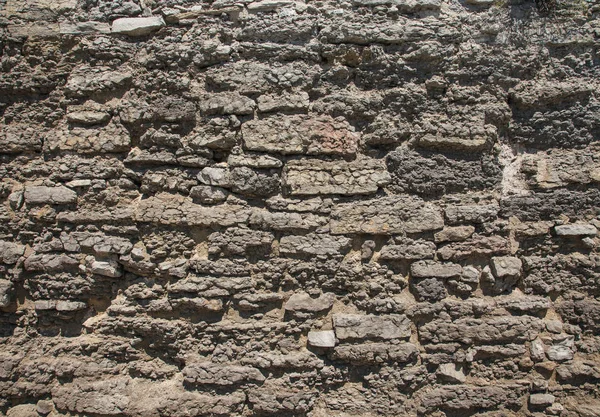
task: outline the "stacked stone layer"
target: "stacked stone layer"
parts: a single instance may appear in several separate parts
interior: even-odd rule
[[[558,1],[552,15],[540,15],[534,0],[444,0],[262,1],[127,0],[0,0],[0,414],[10,416],[489,416],[600,416],[600,259],[598,255],[600,212],[599,4],[594,1]]]

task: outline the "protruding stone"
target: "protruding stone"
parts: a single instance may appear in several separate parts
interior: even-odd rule
[[[411,276],[418,278],[451,278],[460,276],[463,270],[462,265],[451,263],[441,263],[433,261],[419,261],[413,263],[411,266]]]
[[[436,373],[438,377],[444,382],[457,383],[463,383],[466,381],[466,377],[462,370],[458,369],[454,363],[444,363],[439,366]]]
[[[467,239],[473,234],[475,230],[474,226],[467,226],[445,227],[442,231],[435,233],[434,238],[436,242],[440,243],[444,242],[448,242],[463,241]]]
[[[106,276],[104,277],[116,278],[122,276],[122,272],[119,267],[118,263],[114,262],[102,261],[94,261],[91,265],[91,272],[97,275]]]
[[[36,186],[30,186],[25,188],[25,202],[29,204],[54,204],[58,205],[71,204],[77,202],[77,193],[63,186],[54,187]]]
[[[153,16],[151,17],[145,17],[123,18],[117,19],[113,21],[111,30],[113,34],[122,34],[132,36],[143,36],[148,35],[165,26],[165,22],[161,16]]]
[[[519,258],[515,257],[507,256],[501,257],[495,257],[491,259],[491,269],[495,277],[503,279],[510,278],[515,278],[521,275],[522,266],[522,262]]]
[[[285,305],[285,310],[296,313],[319,313],[331,309],[336,298],[334,293],[326,293],[316,298],[311,297],[308,293],[294,293],[288,300]]]
[[[559,225],[554,227],[555,231],[558,236],[574,237],[583,236],[595,236],[598,232],[597,228],[593,225],[589,224],[569,224],[565,225]]]
[[[377,316],[371,315],[341,314],[335,314],[333,317],[334,327],[336,336],[340,341],[353,340],[383,340],[408,339],[411,334],[411,328],[410,321],[406,316],[400,315]]]
[[[335,347],[335,332],[332,330],[328,330],[324,331],[309,331],[308,336],[308,343],[310,346],[324,348],[331,348]]]
[[[5,308],[9,306],[13,300],[14,296],[14,288],[13,283],[9,281],[4,279],[0,279],[0,308]]]
[[[529,402],[531,406],[536,407],[547,407],[553,404],[555,400],[555,396],[551,394],[548,394],[539,393],[535,394],[531,394],[529,398]]]

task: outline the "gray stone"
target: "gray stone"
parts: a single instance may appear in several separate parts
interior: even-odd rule
[[[21,256],[23,256],[25,251],[25,246],[18,243],[8,241],[4,241],[0,240],[0,263],[11,265],[17,263]]]
[[[107,34],[111,32],[111,28],[108,23],[92,21],[88,21],[84,22],[59,22],[60,33],[68,35],[93,34]]]
[[[345,314],[334,314],[333,319],[335,333],[337,338],[342,342],[350,340],[383,340],[408,339],[411,334],[411,324],[407,317],[402,315],[391,315],[381,316],[367,315]]]
[[[451,383],[456,383],[460,384],[466,382],[466,377],[462,370],[458,369],[455,363],[444,363],[439,366],[436,372],[437,377],[443,381]]]
[[[452,385],[439,387],[432,390],[424,398],[422,403],[423,411],[427,414],[432,413],[436,410],[441,410],[447,413],[456,414],[465,414],[480,413],[485,410],[492,410],[500,408],[518,408],[522,402],[522,397],[525,393],[526,387],[516,384],[511,385],[503,384],[484,386],[462,385]]]
[[[476,205],[470,205],[450,206],[446,208],[445,213],[449,224],[473,223],[478,224],[494,220],[497,216],[499,211],[499,207],[497,203],[492,204]]]
[[[408,241],[407,243],[383,246],[380,252],[380,259],[387,260],[417,260],[433,258],[435,254],[436,247],[434,243],[426,241]]]
[[[0,279],[0,308],[5,308],[9,307],[12,302],[14,298],[14,288],[13,283],[9,281],[4,279]]]
[[[216,166],[212,167],[205,167],[198,175],[198,180],[202,183],[206,185],[228,188],[231,187],[231,180],[230,173],[229,169],[225,166]]]
[[[538,394],[531,394],[529,398],[529,404],[534,407],[547,407],[553,404],[555,400],[556,397],[554,395],[550,394],[536,393]]]
[[[254,154],[231,154],[228,158],[227,162],[230,167],[246,167],[263,169],[276,168],[280,168],[284,165],[280,159],[268,155]]]
[[[122,272],[117,262],[101,261],[94,261],[91,265],[91,272],[94,274],[103,276],[113,278],[121,277],[123,273]]]
[[[24,262],[25,270],[32,271],[54,272],[69,271],[76,270],[79,265],[79,261],[70,256],[62,254],[34,254],[27,257]]]
[[[269,94],[262,95],[257,99],[258,105],[258,110],[263,113],[272,112],[291,111],[304,110],[308,108],[309,102],[309,95],[305,92],[298,92],[300,93],[292,94],[277,95]]]
[[[217,204],[225,201],[229,193],[224,189],[207,185],[201,186],[195,186],[190,189],[190,197],[196,201],[205,204]]]
[[[25,188],[24,198],[26,203],[31,204],[54,204],[58,205],[71,204],[77,202],[77,193],[63,186],[54,187],[36,186],[29,186]]]
[[[245,96],[235,93],[218,93],[209,95],[205,100],[200,103],[199,107],[200,111],[207,115],[245,115],[252,114],[256,106],[255,101]]]
[[[309,331],[308,336],[308,343],[310,346],[322,348],[331,348],[335,347],[336,341],[335,336],[335,332],[332,330],[327,330],[323,331]]]
[[[574,355],[572,350],[570,347],[561,345],[553,345],[547,349],[546,353],[549,359],[553,361],[561,362],[573,359]]]
[[[504,317],[494,317],[486,319],[461,318],[453,322],[433,321],[419,327],[419,334],[423,343],[441,343],[458,342],[466,344],[478,343],[482,344],[515,343],[534,340],[544,325],[540,319],[527,316],[506,316]]]
[[[448,294],[443,281],[441,279],[433,278],[425,278],[423,279],[413,279],[410,287],[412,292],[417,300],[418,301],[424,301],[435,302],[444,299]]]
[[[411,275],[416,278],[451,278],[460,276],[464,269],[460,265],[451,263],[441,263],[433,261],[418,261],[411,264]]]
[[[531,342],[530,347],[530,358],[536,362],[540,362],[545,360],[545,352],[546,348],[542,340],[538,338],[536,338]]]
[[[351,243],[351,239],[344,237],[340,237],[321,234],[310,234],[303,236],[285,236],[280,239],[279,252],[282,255],[323,256],[340,256],[346,253],[350,247]]]
[[[325,293],[316,298],[311,297],[309,294],[300,292],[292,295],[285,304],[284,309],[293,313],[319,313],[331,309],[336,298],[334,293]]]
[[[522,262],[519,258],[508,256],[501,257],[493,257],[490,264],[492,272],[496,278],[513,278],[521,276]]]
[[[71,112],[67,114],[67,120],[71,123],[86,125],[93,125],[100,124],[106,122],[110,119],[110,115],[105,112],[87,110],[89,111],[81,111]]]
[[[589,224],[570,224],[566,225],[559,225],[554,227],[555,231],[558,236],[565,236],[569,237],[574,236],[595,236],[598,232],[596,226]]]
[[[159,16],[154,16],[150,17],[146,17],[124,18],[116,19],[112,24],[111,30],[113,34],[122,34],[132,36],[145,36],[151,34],[165,25],[163,18]]]

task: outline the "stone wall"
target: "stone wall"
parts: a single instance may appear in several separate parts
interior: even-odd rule
[[[448,416],[600,416],[600,258],[597,251],[600,222],[600,25],[597,0],[559,0],[551,12],[540,13],[535,0],[240,0],[1,0],[0,11],[0,414],[11,416]]]

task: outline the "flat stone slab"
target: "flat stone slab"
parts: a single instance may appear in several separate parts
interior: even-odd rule
[[[289,161],[285,166],[284,184],[289,190],[291,195],[323,195],[332,194],[355,195],[375,193],[380,187],[389,183],[391,179],[383,160],[361,159],[350,162],[340,161],[325,161],[314,159],[297,160]]]
[[[37,204],[54,204],[58,205],[75,203],[77,200],[77,193],[63,186],[54,187],[36,186],[25,187],[24,195],[26,203]]]
[[[164,26],[165,26],[165,22],[162,17],[156,16],[151,17],[120,18],[113,21],[111,30],[113,34],[123,34],[131,36],[144,36],[150,34]]]
[[[362,233],[382,235],[409,233],[419,233],[441,229],[445,225],[441,211],[436,205],[411,196],[393,196],[355,202],[339,204],[332,209],[330,226],[332,234]]]
[[[589,224],[570,224],[564,225],[555,226],[555,231],[558,236],[595,236],[598,232],[597,228],[593,225]]]
[[[308,345],[315,347],[327,348],[331,348],[335,347],[335,343],[336,341],[335,336],[335,332],[332,330],[328,330],[324,331],[310,331],[308,334]]]
[[[389,315],[383,316],[352,314],[334,314],[333,320],[336,336],[340,341],[351,340],[383,340],[408,339],[411,334],[411,322],[405,315]]]
[[[357,150],[357,145],[359,136],[346,121],[333,118],[329,116],[322,116],[316,117],[301,115],[283,116],[279,115],[260,119],[250,120],[242,125],[242,134],[245,146],[248,150],[286,154],[331,155],[354,155]]]

